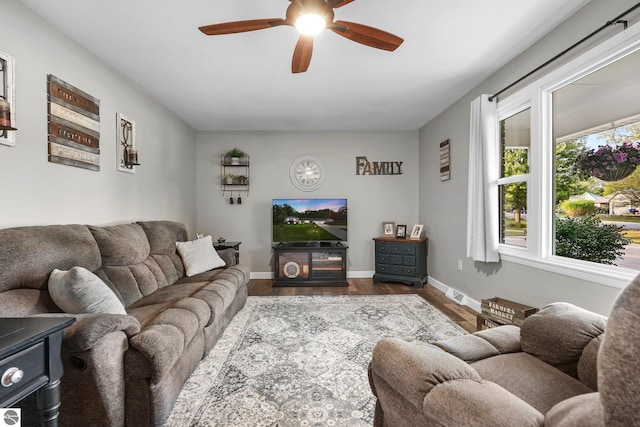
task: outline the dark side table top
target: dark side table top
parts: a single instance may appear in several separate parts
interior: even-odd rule
[[[75,322],[75,318],[71,317],[26,317],[22,318],[0,318],[0,358],[12,353],[21,348],[25,348],[47,336],[52,334],[69,326]]]

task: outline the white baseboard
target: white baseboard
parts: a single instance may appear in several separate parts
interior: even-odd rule
[[[428,283],[433,286],[458,303],[469,307],[479,313],[481,312],[481,306],[480,302],[474,300],[431,276],[428,276]],[[347,278],[372,278],[374,274],[374,271],[348,271]],[[250,279],[273,279],[273,272],[269,271],[263,272],[250,272]],[[451,297],[455,295],[455,299]]]
[[[374,271],[348,271],[347,276],[349,278],[372,278],[374,274]],[[250,272],[250,279],[273,279],[273,272],[269,271],[265,272]]]
[[[428,277],[428,283],[444,293],[448,297],[455,301],[459,304],[467,306],[479,313],[481,312],[481,303],[468,297],[457,290],[439,281],[431,276]]]
[[[347,278],[372,278],[375,272],[373,271],[348,271],[347,274]]]
[[[267,272],[251,272],[250,275],[250,279],[273,279],[273,272],[269,271]]]

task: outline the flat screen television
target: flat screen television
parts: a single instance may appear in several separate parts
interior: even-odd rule
[[[341,198],[308,198],[304,199],[273,199],[272,204],[273,215],[272,242],[276,244],[282,243],[287,244],[291,243],[306,244],[329,244],[347,241],[347,199]]]

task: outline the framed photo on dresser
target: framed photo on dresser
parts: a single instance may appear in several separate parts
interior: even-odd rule
[[[382,223],[383,236],[389,236],[393,237],[395,233],[395,222],[388,221]]]
[[[424,228],[423,224],[415,224],[413,227],[410,237],[410,239],[420,239],[422,234],[423,226]]]

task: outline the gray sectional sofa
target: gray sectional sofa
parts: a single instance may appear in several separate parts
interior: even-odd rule
[[[619,296],[608,319],[568,303],[553,303],[526,319],[521,327],[506,325],[429,344],[410,343],[394,338],[384,338],[374,347],[369,369],[370,386],[377,397],[374,427],[408,426],[469,427],[477,426],[512,427],[520,426],[553,427],[640,427],[640,327],[640,274],[626,288]]]
[[[56,305],[48,291],[49,276],[54,269],[67,270],[81,266],[101,279],[114,292],[127,314],[80,313],[71,315],[78,320],[65,331],[62,352],[64,367],[61,402],[60,425],[148,426],[162,424],[169,415],[183,384],[199,362],[213,347],[232,318],[245,305],[249,270],[241,265],[233,265],[235,258],[232,253],[220,253],[228,266],[187,277],[182,259],[176,250],[176,242],[188,241],[185,225],[168,221],[149,221],[111,226],[59,225],[11,228],[0,230],[0,317],[47,316],[70,316]]]

